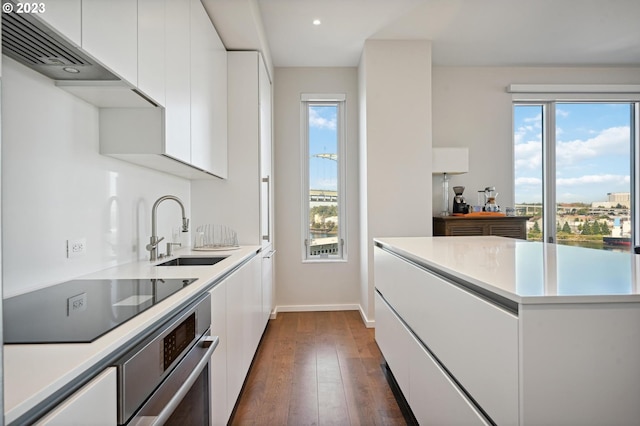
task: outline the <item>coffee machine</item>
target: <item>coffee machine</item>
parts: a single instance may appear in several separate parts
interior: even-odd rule
[[[468,213],[468,208],[464,198],[462,195],[464,191],[465,187],[463,186],[454,186],[453,189],[455,196],[453,202],[453,207],[452,212],[455,214],[464,214]]]

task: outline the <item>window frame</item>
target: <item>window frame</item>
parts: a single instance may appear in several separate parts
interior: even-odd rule
[[[346,172],[346,94],[340,93],[302,93],[300,106],[301,136],[301,179],[302,183],[301,208],[301,254],[303,263],[344,262],[348,261],[348,254],[346,201],[347,197]],[[309,226],[310,205],[309,148],[309,108],[315,105],[335,105],[337,109],[337,121],[336,125],[337,143],[337,198],[339,223],[338,224],[338,254],[314,255],[310,253],[310,243],[311,238]]]
[[[631,124],[630,135],[632,139],[630,146],[630,181],[632,248],[640,245],[640,181],[640,170],[638,166],[640,158],[640,93],[636,93],[640,86],[625,86],[625,89],[634,89],[627,92],[610,90],[612,86],[606,85],[600,86],[562,85],[555,93],[550,85],[510,85],[507,90],[512,94],[512,135],[515,134],[514,112],[517,105],[538,105],[542,107],[542,142],[543,170],[542,174],[543,206],[543,241],[556,244],[555,237],[557,232],[555,216],[556,194],[555,188],[556,184],[556,138],[555,129],[556,105],[564,103],[627,103],[632,105],[630,120]],[[512,151],[513,163],[515,166],[515,158]],[[512,150],[515,146],[512,139]]]

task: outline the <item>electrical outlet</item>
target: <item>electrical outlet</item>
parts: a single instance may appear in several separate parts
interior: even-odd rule
[[[67,258],[73,258],[83,256],[86,252],[86,238],[77,238],[79,239],[67,240]]]
[[[67,299],[67,316],[71,316],[73,314],[86,310],[87,306],[87,293],[83,293],[78,295],[71,297]]]

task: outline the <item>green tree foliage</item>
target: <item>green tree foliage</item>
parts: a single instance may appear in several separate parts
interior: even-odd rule
[[[571,233],[571,229],[567,221],[566,223],[566,220],[562,228],[562,232],[570,234]]]
[[[316,206],[310,209],[309,215],[310,213],[309,221],[313,230],[327,232],[331,233],[337,229],[337,224],[330,220],[325,219],[332,217],[337,217],[338,215],[337,205],[322,205],[320,206]]]

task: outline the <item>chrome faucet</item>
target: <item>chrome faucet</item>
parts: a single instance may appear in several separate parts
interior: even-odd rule
[[[166,200],[174,200],[179,204],[182,210],[182,232],[188,232],[189,228],[189,220],[186,216],[184,205],[178,197],[170,195],[165,195],[156,200],[152,208],[152,234],[150,238],[150,243],[145,247],[150,253],[150,261],[154,261],[158,259],[158,244],[165,238],[163,237],[158,238],[157,233],[157,222],[156,218],[157,214],[157,209],[160,203]]]

